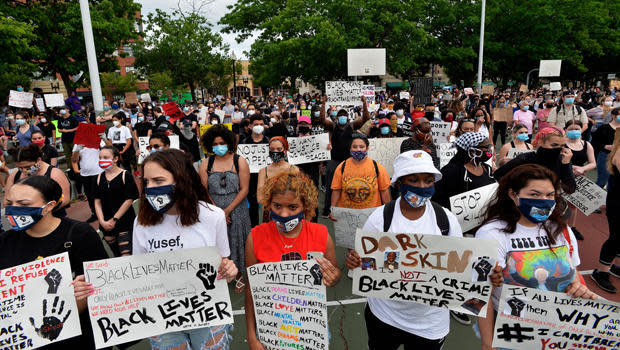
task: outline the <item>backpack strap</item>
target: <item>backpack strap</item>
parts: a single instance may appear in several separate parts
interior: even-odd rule
[[[432,205],[435,213],[437,225],[439,228],[443,236],[447,236],[449,232],[450,228],[450,224],[447,215],[444,210],[444,208],[440,205],[433,201],[431,201],[431,205]]]
[[[373,162],[373,163],[376,175],[377,180],[378,180],[379,172],[377,163],[374,159]]]
[[[392,200],[384,205],[383,214],[383,232],[388,232],[389,228],[391,225],[392,220],[395,208],[396,201]]]
[[[71,225],[69,229],[65,238],[65,242],[63,246],[66,252],[67,251],[69,254],[73,244],[72,241],[72,236],[74,229],[78,222],[76,221],[71,220]]]
[[[208,156],[207,174],[209,174],[211,173],[215,158],[212,156]]]
[[[346,160],[344,161],[343,162],[341,169],[341,175],[345,174],[344,173],[345,168],[346,164]]]

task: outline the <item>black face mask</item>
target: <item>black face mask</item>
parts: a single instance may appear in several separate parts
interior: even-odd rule
[[[545,162],[554,163],[559,159],[562,148],[549,148],[539,147],[537,151],[537,155]]]
[[[299,126],[299,130],[298,128],[300,134],[305,134],[309,133],[310,129],[308,126]]]
[[[270,159],[271,157],[272,162],[276,163],[284,159],[284,152],[271,152],[270,150],[269,155]]]
[[[425,118],[430,121],[434,119],[434,117],[435,113],[433,112],[425,112]]]

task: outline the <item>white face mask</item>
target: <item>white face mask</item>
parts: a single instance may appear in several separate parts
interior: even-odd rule
[[[120,121],[113,121],[113,125],[116,127],[120,125],[121,124]]]
[[[255,113],[255,111],[253,110],[248,110],[247,113],[249,115],[254,115]]]
[[[47,122],[46,118],[42,118],[40,119],[41,123],[46,123]]]
[[[404,114],[404,110],[400,109],[399,108],[396,112],[396,114],[398,117],[402,117]]]
[[[255,134],[262,134],[264,130],[264,126],[260,125],[257,125],[253,127],[252,130]]]
[[[605,106],[612,106],[613,102],[614,101],[606,101],[604,102]]]

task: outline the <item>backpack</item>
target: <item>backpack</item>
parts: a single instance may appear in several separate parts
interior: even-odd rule
[[[378,179],[379,173],[378,167],[376,161],[372,159],[374,167],[376,176],[377,180]],[[343,164],[341,168],[341,175],[345,174],[344,173],[346,164],[346,159],[344,162],[343,160]]]
[[[448,218],[442,206],[430,200],[430,202],[434,210],[437,224],[443,236],[447,236],[449,232],[450,226]],[[396,203],[396,199],[386,203],[383,210],[384,232],[388,232],[390,226],[392,221]]]
[[[582,110],[582,108],[578,105],[573,105],[576,107],[578,115],[579,114],[581,114]],[[559,113],[563,106],[563,104],[561,104],[556,107],[556,113]]]
[[[215,156],[208,156],[207,174],[211,174],[213,165],[214,164]],[[233,164],[236,172],[238,173],[238,169],[239,157],[241,157],[237,154],[234,154],[233,157]]]

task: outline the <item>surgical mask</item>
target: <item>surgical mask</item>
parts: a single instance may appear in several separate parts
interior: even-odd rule
[[[580,139],[581,137],[581,131],[579,130],[570,130],[566,132],[568,138],[573,139]]]
[[[24,119],[17,119],[16,122],[17,125],[21,126],[26,124],[26,120]]]
[[[386,127],[388,126],[384,127],[381,127],[380,130],[381,134],[384,135],[388,135],[390,131],[390,127]]]
[[[113,160],[99,160],[98,164],[101,169],[106,170],[112,167],[114,164]]]
[[[167,121],[171,120],[170,119],[170,116],[167,116],[166,114],[165,119]]]
[[[147,199],[149,203],[156,212],[160,213],[164,213],[170,209],[174,204],[174,185],[164,185],[166,186],[152,187],[147,187],[145,190],[145,194]]]
[[[566,98],[565,97],[564,102],[569,105],[574,103],[574,100],[576,99],[572,98]]]
[[[620,116],[619,114],[616,118],[616,122],[620,123]]]
[[[32,165],[29,170],[26,170],[25,173],[26,176],[31,176],[37,173],[40,169],[41,165],[39,164],[34,164],[36,165]]]
[[[137,118],[138,122],[144,122],[144,117],[139,117]]]
[[[365,151],[361,151],[355,150],[357,151],[351,151],[351,157],[357,161],[360,161],[364,159],[367,155],[367,152]]]
[[[255,113],[255,111],[253,110],[248,110],[247,113],[247,115],[254,115]]]
[[[431,198],[435,192],[435,186],[425,187],[418,187],[405,184],[400,184],[400,190],[401,196],[411,207],[415,208],[419,208],[425,205]]]
[[[285,155],[284,152],[271,152],[270,150],[269,155],[270,159],[271,157],[272,162],[276,163],[284,159]]]
[[[183,111],[184,109],[184,112],[188,112],[189,110],[189,108],[188,107],[184,107]]]
[[[399,108],[396,112],[396,114],[398,117],[402,117],[404,114],[404,110],[400,109]]]
[[[213,151],[217,156],[222,156],[226,154],[228,151],[228,146],[226,145],[219,145],[211,147]]]
[[[271,219],[273,219],[279,231],[286,233],[293,231],[301,222],[304,218],[304,212],[302,211],[298,214],[287,217],[282,217],[274,213],[273,209],[271,212]]]
[[[521,141],[525,141],[529,140],[529,138],[528,134],[518,134],[516,137],[517,139]]]
[[[47,119],[46,118],[42,118],[40,119],[41,123],[47,123]]]
[[[332,118],[337,116],[337,112],[336,111],[332,111],[331,110],[330,115]]]
[[[257,125],[253,127],[252,130],[255,134],[262,134],[264,131],[264,126],[261,125]]]
[[[19,92],[23,92],[23,88],[19,87],[21,88],[17,88],[18,93]]]
[[[319,117],[320,116],[320,112],[316,111],[314,112],[313,113],[314,118],[315,117]]]
[[[519,201],[518,207],[521,213],[530,221],[534,223],[540,223],[544,222],[549,218],[552,213],[554,209],[556,204],[555,200],[542,199],[528,198],[522,198],[516,197]]]
[[[66,110],[62,109],[64,110],[60,110],[60,114],[62,115],[66,115],[67,111],[66,113]]]
[[[614,101],[604,101],[604,105],[607,106],[612,106],[613,102]]]
[[[338,119],[338,123],[341,125],[345,125],[347,123],[348,119],[348,117],[346,116],[339,116]]]
[[[119,106],[115,104],[114,104],[110,107],[115,110],[119,108]]]
[[[105,106],[103,107],[104,111],[109,111],[110,109],[110,107],[109,106]],[[65,114],[63,113],[61,112],[61,114]]]
[[[529,105],[525,105],[524,107],[523,105],[523,110],[527,111],[528,109],[529,111]]]
[[[120,125],[121,124],[120,121],[113,121],[113,124],[115,127]]]
[[[211,120],[210,124],[212,125],[216,125],[220,122],[218,120],[214,119],[215,120]]]
[[[278,123],[277,122],[277,120],[275,118],[271,118],[270,120],[272,124]]]
[[[298,130],[300,134],[305,134],[309,133],[310,129],[308,126],[299,126]]]
[[[5,214],[10,224],[12,229],[18,231],[24,230],[34,225],[41,220],[43,216],[42,211],[50,202],[41,207],[33,207],[11,206],[6,206],[5,210]]]

